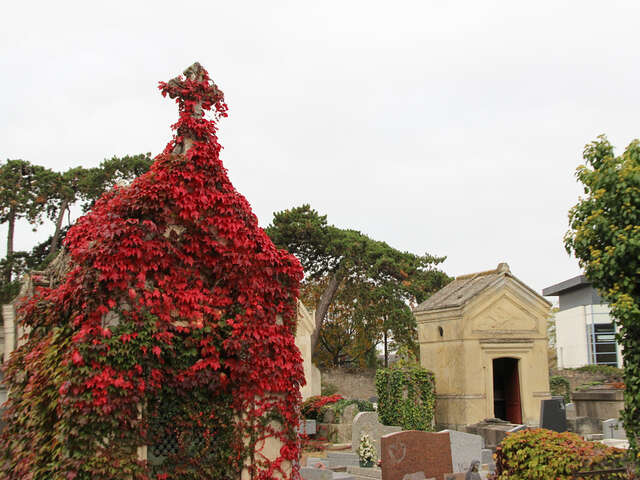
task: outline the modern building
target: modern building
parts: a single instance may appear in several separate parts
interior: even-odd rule
[[[590,282],[584,275],[580,275],[546,288],[542,292],[544,296],[557,296],[559,300],[559,309],[555,315],[556,325],[556,345],[558,364],[558,368],[573,368],[589,365],[608,365],[622,367],[622,354],[621,349],[615,338],[616,328],[608,308]]]

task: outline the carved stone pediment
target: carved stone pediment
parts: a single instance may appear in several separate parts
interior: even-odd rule
[[[472,316],[471,320],[473,333],[496,333],[507,334],[512,333],[516,334],[529,333],[534,333],[538,331],[538,323],[539,319],[533,314],[514,296],[507,292],[502,292],[480,310]]]

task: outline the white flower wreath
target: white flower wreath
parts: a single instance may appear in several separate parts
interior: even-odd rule
[[[361,461],[366,462],[375,462],[377,456],[376,453],[375,447],[374,447],[368,434],[364,433],[360,436],[360,441],[357,453]]]

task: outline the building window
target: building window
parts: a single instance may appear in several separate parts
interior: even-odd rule
[[[617,345],[615,335],[615,328],[613,323],[606,323],[604,324],[592,324],[588,325],[589,339],[589,344],[590,364],[597,364],[618,366],[617,349]]]

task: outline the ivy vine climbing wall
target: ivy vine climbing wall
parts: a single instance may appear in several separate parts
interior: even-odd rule
[[[63,273],[48,286],[38,287],[20,303],[19,316],[29,333],[24,344],[11,357],[5,379],[10,389],[0,453],[0,477],[12,480],[167,479],[238,478],[242,469],[251,479],[299,478],[293,461],[299,455],[296,431],[300,400],[299,387],[304,381],[301,356],[294,344],[297,294],[303,270],[294,256],[276,248],[260,227],[246,199],[235,190],[220,159],[216,121],[228,114],[222,91],[211,81],[206,71],[196,62],[184,75],[159,86],[161,92],[178,102],[180,115],[173,138],[148,172],[126,187],[116,188],[104,195],[87,215],[79,219],[67,235]],[[144,452],[169,435],[175,442],[163,461],[153,465],[145,460]],[[264,455],[262,448],[272,438],[282,445],[275,459]]]

